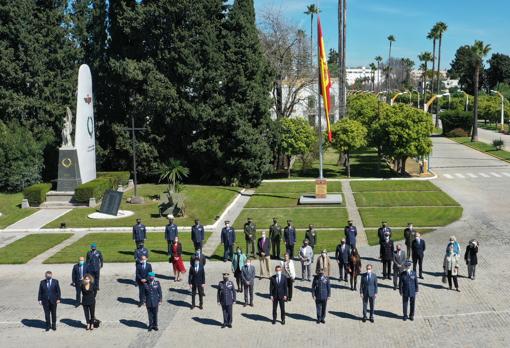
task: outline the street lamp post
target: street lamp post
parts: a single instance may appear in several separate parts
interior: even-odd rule
[[[491,92],[497,94],[501,99],[501,129],[504,130],[504,97],[500,92],[493,90],[491,90]]]

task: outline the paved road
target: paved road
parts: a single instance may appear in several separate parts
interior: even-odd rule
[[[496,139],[500,139],[504,141],[504,149],[508,151],[510,151],[510,135],[502,134],[497,132],[484,129],[480,128],[478,128],[478,133],[479,141],[486,142],[484,143],[492,144],[492,141]]]
[[[508,266],[510,240],[505,229],[509,224],[510,178],[503,176],[467,178],[468,172],[510,172],[509,166],[483,154],[443,138],[435,138],[432,164],[439,177],[435,182],[464,206],[464,214],[461,220],[426,236],[427,248],[425,263],[426,272],[417,301],[417,316],[414,322],[404,322],[400,319],[401,305],[398,293],[392,290],[390,281],[381,281],[375,323],[362,323],[359,319],[361,308],[360,295],[347,289],[344,283],[336,281],[337,273],[334,269],[333,292],[325,325],[315,325],[315,309],[308,289],[309,283],[296,281],[294,300],[286,305],[289,313],[286,326],[270,324],[271,306],[266,296],[268,288],[267,279],[256,282],[255,308],[236,305],[234,309],[234,329],[220,329],[221,312],[216,303],[214,284],[219,280],[221,272],[230,266],[221,262],[207,263],[207,292],[204,311],[189,309],[189,296],[185,284],[172,282],[168,264],[155,264],[156,272],[162,274],[165,301],[160,311],[160,331],[149,333],[145,330],[146,312],[134,305],[138,290],[129,282],[133,277],[132,265],[106,264],[102,276],[97,316],[105,322],[105,326],[91,333],[77,327],[83,319],[82,311],[73,307],[68,299],[73,298],[73,290],[66,285],[69,279],[70,265],[55,265],[51,267],[64,286],[65,304],[60,306],[59,315],[60,320],[57,332],[44,333],[41,327],[42,311],[36,302],[37,281],[48,266],[0,266],[0,318],[0,333],[5,346],[35,347],[46,346],[56,347],[81,346],[137,347],[144,346],[167,347],[171,345],[219,347],[231,346],[254,347],[267,346],[335,346],[342,345],[364,347],[442,347],[448,345],[459,347],[508,347],[510,343],[510,306],[506,300],[510,282]],[[444,289],[440,278],[445,242],[450,234],[455,234],[464,248],[467,240],[477,237],[481,242],[477,280],[473,281],[465,278],[460,279],[461,294]],[[381,267],[376,259],[378,250],[373,247],[362,247],[363,264],[374,262],[376,272],[380,273]],[[443,175],[460,173],[466,177],[447,178]],[[464,266],[460,273],[466,275]]]

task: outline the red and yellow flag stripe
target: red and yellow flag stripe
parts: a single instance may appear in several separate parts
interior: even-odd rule
[[[331,143],[332,139],[331,126],[329,114],[331,109],[331,103],[330,90],[332,85],[329,72],[326,53],[323,36],[322,28],[321,24],[320,17],[318,17],[318,34],[319,56],[320,82],[320,88],[323,101],[326,118],[327,125],[328,139]]]

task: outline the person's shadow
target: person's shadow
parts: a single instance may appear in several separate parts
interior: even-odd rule
[[[297,313],[286,313],[286,317],[287,316],[293,319],[305,321],[315,321],[317,320],[309,316]]]
[[[378,316],[385,317],[393,319],[401,319],[402,317],[392,312],[390,312],[382,310],[374,310],[374,315]]]
[[[256,292],[255,295],[256,295],[263,298],[268,299],[270,299],[270,295],[266,293],[264,293]]]
[[[188,296],[191,295],[191,291],[190,289],[178,288],[170,288],[170,292],[173,292]]]
[[[360,320],[360,318],[352,314],[344,312],[333,311],[329,311],[330,314],[337,316],[344,319],[359,320]]]
[[[206,318],[192,317],[192,320],[204,325],[221,326],[222,324],[222,323],[214,319],[208,318]]]
[[[273,321],[269,318],[268,317],[257,314],[243,313],[241,315],[246,318],[251,320],[258,321],[266,322],[270,322]]]
[[[187,302],[180,300],[174,300],[171,299],[167,300],[167,302],[172,305],[174,305],[180,307],[187,308],[191,308],[191,304]]]
[[[144,323],[140,321],[134,320],[120,319],[122,320],[119,320],[120,323],[126,326],[134,328],[147,329],[147,325]]]
[[[425,283],[421,283],[420,281],[419,285],[422,286],[423,286],[435,289],[446,289],[446,286],[434,284]]]
[[[117,300],[118,301],[122,303],[127,304],[138,305],[139,303],[139,302],[132,298],[122,297],[118,297]]]
[[[122,278],[118,278],[117,281],[118,283],[128,285],[132,285],[136,286],[137,285],[135,281],[132,279]]]
[[[311,287],[306,287],[298,285],[294,286],[294,288],[304,292],[309,292],[313,291],[311,289]]]
[[[75,299],[67,298],[61,298],[61,304],[69,305],[73,305],[73,307],[76,303],[76,300]]]
[[[42,320],[34,319],[22,319],[21,322],[24,326],[34,328],[45,329],[46,327],[46,322]]]
[[[61,319],[60,322],[65,324],[71,327],[78,328],[84,328],[87,326],[81,322],[82,321],[72,319],[64,318],[66,319]]]

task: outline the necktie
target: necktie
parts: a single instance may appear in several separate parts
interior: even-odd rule
[[[198,273],[198,266],[195,267],[195,272]]]
[[[143,270],[145,270],[145,262],[143,265]]]
[[[51,284],[49,279],[47,282],[47,288],[49,289]]]
[[[83,266],[80,266],[80,279],[84,278],[83,277]]]

